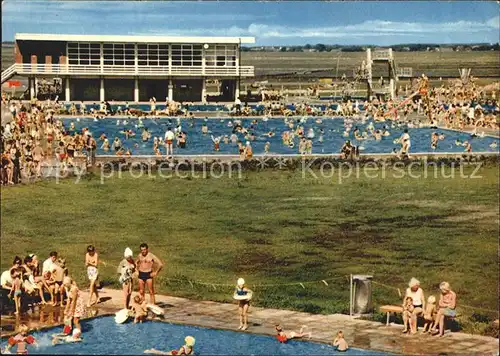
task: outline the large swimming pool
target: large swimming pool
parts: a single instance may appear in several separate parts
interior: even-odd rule
[[[98,155],[114,154],[113,150],[105,152],[101,147],[103,142],[99,140],[100,134],[106,134],[111,144],[115,137],[119,137],[124,148],[131,150],[132,155],[154,155],[153,146],[153,137],[163,137],[168,127],[174,129],[178,124],[187,134],[187,143],[186,148],[174,148],[174,153],[187,155],[206,154],[238,154],[237,145],[230,142],[227,144],[221,143],[219,152],[215,152],[211,136],[231,136],[234,129],[230,126],[233,120],[228,118],[222,119],[180,119],[176,118],[146,119],[139,120],[135,118],[125,119],[108,118],[96,121],[90,118],[72,119],[62,119],[67,130],[70,126],[70,122],[74,122],[76,131],[88,127],[98,142]],[[344,133],[344,120],[340,118],[321,118],[321,123],[317,122],[315,118],[310,117],[294,124],[303,126],[305,136],[312,128],[313,154],[327,154],[338,153],[346,140],[350,140],[355,145],[360,146],[360,153],[391,153],[396,147],[399,151],[400,146],[393,141],[401,136],[406,126],[395,124],[391,122],[373,123],[375,129],[386,130],[391,134],[378,141],[372,138],[365,140],[355,140],[353,132],[356,125],[361,133],[367,130],[370,121],[363,122],[355,122],[347,137]],[[411,152],[465,152],[464,147],[456,144],[456,140],[471,141],[473,152],[498,152],[499,139],[490,137],[472,138],[470,134],[448,130],[425,128],[409,128],[409,133],[411,137]],[[256,140],[252,142],[252,147],[255,154],[264,153],[264,146],[266,142],[270,142],[270,153],[281,154],[298,154],[298,137],[295,138],[293,148],[283,144],[281,136],[284,131],[290,130],[283,119],[271,119],[264,121],[260,118],[252,124],[255,118],[244,118],[241,125],[256,136]],[[436,149],[431,149],[431,136],[433,132],[444,133],[444,139],[439,142]],[[143,127],[148,129],[152,136],[149,141],[143,142],[141,138]],[[123,130],[132,130],[136,136],[126,139]],[[236,134],[244,145],[248,138],[241,134]],[[202,125],[208,126],[209,134],[202,134]],[[268,136],[268,132],[274,132],[273,138]],[[164,146],[160,151],[165,154]],[[320,142],[320,136],[323,136],[323,142]]]
[[[195,355],[332,355],[337,354],[360,355],[389,355],[384,353],[351,348],[346,352],[341,353],[335,351],[334,347],[324,344],[300,341],[291,341],[285,344],[279,343],[274,337],[257,335],[246,332],[239,332],[227,331],[159,322],[146,322],[142,324],[129,323],[120,325],[115,324],[114,317],[100,317],[82,322],[83,336],[83,342],[51,346],[51,334],[62,332],[62,326],[39,332],[33,333],[39,344],[39,348],[29,346],[29,354],[56,354],[65,355],[74,354],[89,355],[94,354],[141,355],[145,349],[154,348],[165,351],[176,349],[183,345],[185,336],[191,335],[196,338]],[[5,347],[4,341],[1,348]],[[332,334],[337,330],[332,330]]]

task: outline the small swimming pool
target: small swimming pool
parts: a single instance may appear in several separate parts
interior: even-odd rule
[[[90,355],[95,354],[134,355],[142,355],[144,350],[151,348],[167,351],[178,348],[183,345],[185,336],[191,335],[196,338],[195,355],[332,355],[336,354],[359,355],[389,355],[385,353],[352,348],[345,352],[336,352],[334,347],[324,344],[301,341],[291,341],[285,344],[279,343],[274,337],[251,334],[250,332],[237,332],[150,321],[140,324],[129,323],[120,325],[116,324],[112,316],[107,316],[82,321],[83,341],[79,343],[51,346],[51,334],[63,332],[61,326],[32,334],[40,344],[40,348],[29,347],[29,354],[52,354],[67,355],[71,354]],[[5,347],[4,340],[1,347]]]
[[[185,148],[174,148],[174,153],[182,155],[213,154],[238,154],[237,145],[230,142],[227,144],[221,143],[219,152],[215,152],[211,136],[231,136],[233,129],[229,125],[233,120],[228,118],[220,119],[209,119],[163,118],[154,120],[149,118],[140,121],[134,118],[126,119],[107,118],[96,121],[90,118],[83,118],[79,119],[63,119],[64,126],[68,130],[72,121],[75,125],[75,129],[80,133],[82,128],[88,127],[97,141],[98,146],[97,155],[113,155],[114,151],[105,151],[101,148],[103,141],[98,139],[101,134],[106,134],[111,144],[116,136],[121,139],[123,148],[131,150],[132,155],[154,155],[152,138],[146,142],[142,142],[141,135],[143,129],[141,125],[148,129],[153,137],[163,137],[168,127],[175,128],[179,123],[187,135],[187,144]],[[354,127],[358,127],[360,133],[366,130],[371,121],[353,123],[353,127],[348,136],[344,136],[344,120],[340,118],[321,118],[322,122],[317,123],[315,118],[310,117],[304,122],[294,124],[303,126],[305,136],[311,128],[313,136],[312,154],[338,154],[345,140],[350,140],[353,144],[361,147],[360,153],[385,153],[390,154],[395,147],[398,151],[401,146],[392,142],[401,136],[405,126],[397,126],[390,122],[374,123],[374,127],[381,130],[385,127],[390,132],[390,136],[384,137],[379,141],[373,139],[363,140],[356,140],[353,135]],[[469,140],[472,145],[473,152],[498,152],[499,140],[491,137],[477,138],[471,138],[470,134],[450,130],[423,128],[410,128],[409,133],[411,137],[411,152],[454,152],[458,153],[466,151],[463,146],[456,145],[456,140],[464,141]],[[246,118],[241,120],[243,126],[256,136],[256,140],[252,142],[252,147],[255,154],[263,154],[265,142],[270,142],[270,153],[279,154],[298,154],[298,137],[295,138],[293,148],[283,144],[281,136],[284,131],[290,130],[283,119],[271,119],[264,121],[260,118],[256,124],[252,124],[253,118]],[[444,133],[445,139],[439,142],[435,151],[431,147],[431,136],[433,132]],[[132,130],[136,136],[126,139],[123,130]],[[241,134],[236,134],[244,145],[248,138]],[[202,125],[208,126],[209,134],[202,134]],[[266,134],[271,131],[275,134],[272,138]],[[164,155],[166,150],[162,145],[160,149]],[[318,139],[323,135],[323,143]]]

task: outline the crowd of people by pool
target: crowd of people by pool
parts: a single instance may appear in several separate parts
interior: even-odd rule
[[[102,259],[93,245],[88,245],[85,255],[85,265],[89,287],[87,300],[84,300],[82,289],[72,277],[65,260],[54,250],[42,263],[35,254],[29,254],[23,259],[15,256],[11,267],[1,274],[1,288],[14,303],[15,314],[18,318],[27,308],[44,307],[48,304],[52,307],[61,307],[64,315],[64,329],[62,333],[53,335],[53,344],[79,342],[83,340],[80,319],[93,316],[88,310],[100,301],[98,290],[99,286],[99,265],[111,264]],[[135,259],[132,249],[128,247],[124,250],[123,258],[116,267],[117,279],[122,287],[122,305],[127,317],[117,322],[122,323],[132,316],[135,323],[141,323],[151,319],[154,315],[165,313],[157,305],[154,286],[154,282],[164,265],[161,259],[152,253],[145,242],[139,246],[140,251]],[[439,285],[439,300],[433,295],[426,298],[417,278],[411,278],[402,303],[402,312],[404,328],[403,332],[412,335],[417,333],[417,318],[421,317],[424,321],[422,333],[444,336],[445,318],[456,317],[457,296],[446,281]],[[243,278],[238,278],[232,298],[238,305],[239,330],[245,331],[249,328],[248,313],[253,294]],[[17,335],[9,339],[7,348],[17,345],[19,352],[25,353],[28,345],[36,345],[36,340],[29,335],[29,330],[25,324],[20,324]],[[279,323],[275,328],[277,341],[283,343],[293,339],[311,337],[312,333],[304,324],[299,331],[286,331]],[[190,355],[193,351],[195,338],[187,335],[184,346],[169,352],[152,349],[145,350],[144,353]],[[349,349],[343,333],[338,331],[332,342],[339,352]],[[138,289],[134,296],[134,286],[137,282]],[[149,303],[146,302],[146,289],[149,295]]]
[[[110,261],[105,262],[98,253],[95,246],[89,244],[85,253],[85,265],[89,288],[86,300],[82,292],[82,286],[72,277],[65,259],[53,250],[43,262],[34,254],[29,254],[23,259],[17,256],[14,257],[12,266],[1,274],[1,289],[13,302],[17,318],[29,308],[44,308],[48,303],[52,308],[60,307],[64,315],[64,328],[62,333],[53,335],[53,345],[84,341],[80,319],[96,315],[89,312],[92,306],[101,302],[98,291],[100,281],[99,266],[112,264]],[[152,253],[145,242],[138,247],[140,251],[135,258],[132,249],[128,247],[124,250],[123,259],[116,265],[117,280],[122,287],[122,309],[115,319],[117,323],[123,323],[132,315],[134,323],[141,323],[164,314],[164,310],[157,305],[154,286],[156,278],[163,268],[164,264],[161,259]],[[413,335],[417,333],[417,317],[423,318],[424,322],[422,333],[444,336],[445,318],[454,318],[456,314],[457,298],[449,283],[443,281],[439,286],[439,300],[433,295],[426,298],[417,278],[411,278],[402,303],[402,312],[404,327],[403,333]],[[244,278],[238,278],[232,297],[238,305],[239,330],[246,331],[249,327],[248,313],[253,296],[253,291],[249,289]],[[28,327],[22,323],[18,329],[18,334],[10,338],[8,348],[17,345],[19,351],[25,353],[27,345],[36,345],[36,340],[29,333]],[[277,341],[283,343],[293,339],[311,337],[312,333],[305,324],[299,331],[285,331],[284,327],[278,324],[275,328]],[[195,342],[194,336],[187,336],[184,344],[181,348],[169,352],[152,349],[145,350],[146,353],[188,355],[192,353]],[[335,334],[332,344],[340,351],[348,350],[348,345],[341,330]],[[118,318],[121,311],[125,311],[124,318]],[[146,302],[146,289],[149,295],[149,303]],[[137,293],[133,291],[137,283]]]
[[[472,138],[484,135],[486,130],[498,131],[500,109],[494,91],[487,93],[472,82],[465,86],[442,86],[419,92],[409,100],[394,101],[375,98],[370,101],[353,100],[331,101],[323,105],[316,105],[305,102],[294,104],[266,101],[254,106],[237,101],[226,106],[227,131],[216,136],[211,133],[206,121],[199,129],[201,135],[210,137],[213,144],[211,153],[218,152],[225,146],[242,159],[252,159],[254,152],[252,145],[257,141],[263,143],[264,155],[274,151],[270,139],[277,135],[281,140],[282,147],[294,150],[297,154],[310,155],[316,146],[320,147],[328,134],[341,136],[346,140],[339,153],[345,158],[354,158],[364,149],[363,142],[372,140],[377,141],[388,139],[392,129],[431,127],[435,130],[429,143],[430,149],[434,151],[445,136],[437,127],[461,130],[472,129],[471,140],[456,140],[455,144],[463,147],[464,152],[473,152]],[[134,156],[139,147],[139,142],[151,144],[152,148],[148,155],[171,157],[175,153],[182,153],[189,141],[186,127],[194,127],[195,116],[192,103],[180,103],[167,100],[162,108],[156,104],[156,99],[151,97],[149,110],[135,109],[127,103],[114,109],[108,101],[87,108],[86,103],[65,105],[58,100],[33,101],[29,103],[9,99],[6,95],[2,95],[3,104],[11,113],[13,120],[2,126],[2,157],[0,171],[2,185],[10,185],[42,176],[42,167],[45,160],[55,160],[63,171],[72,166],[79,157],[84,158],[89,165],[95,162],[96,152],[101,150],[107,154],[119,156]],[[122,115],[115,119],[118,127],[122,128],[115,137],[114,132],[91,132],[88,127],[78,127],[79,118],[74,116],[91,116],[94,121],[111,120],[111,115]],[[390,152],[399,157],[406,156],[410,153],[411,141],[407,130],[399,137],[392,137],[390,141],[399,146]],[[157,120],[162,117],[169,117],[166,131],[154,137],[144,124],[145,119]],[[340,116],[343,121],[343,132],[326,132],[321,126],[321,122]],[[263,123],[272,118],[283,119],[282,131],[270,130],[261,134]],[[418,83],[421,88],[425,87],[428,80],[424,75]],[[59,113],[67,111],[71,115],[64,120]],[[247,124],[242,119],[248,116],[256,117]],[[314,127],[305,130],[304,125],[309,120]],[[497,141],[490,143],[490,149],[497,150]],[[377,127],[373,124],[382,123],[382,127]]]

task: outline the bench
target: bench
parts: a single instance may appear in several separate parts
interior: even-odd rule
[[[387,313],[386,324],[388,327],[390,320],[390,314],[393,313],[395,314],[404,312],[403,311],[403,307],[402,306],[390,305],[379,306],[379,310],[384,313]]]
[[[391,313],[392,313],[396,314],[404,312],[402,306],[392,305],[384,305],[379,307],[380,312],[386,313],[387,315],[386,322],[386,326],[389,326]],[[448,323],[449,329],[453,329],[450,325],[450,323],[455,322],[455,318],[461,316],[461,315],[462,314],[458,313],[453,317],[445,316],[445,325]],[[417,321],[422,320],[422,315],[418,315]],[[418,322],[417,324],[417,329],[418,327]],[[446,330],[446,326],[445,326],[445,330]]]

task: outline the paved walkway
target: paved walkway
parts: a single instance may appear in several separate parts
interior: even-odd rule
[[[400,354],[465,354],[498,355],[499,340],[490,337],[448,332],[442,338],[418,334],[413,336],[402,334],[402,325],[393,325],[387,326],[383,323],[353,319],[346,315],[339,314],[329,315],[321,315],[285,310],[258,308],[251,306],[249,316],[249,328],[246,332],[267,335],[275,335],[274,325],[278,323],[282,324],[286,330],[292,331],[300,329],[301,325],[307,325],[313,333],[312,340],[327,343],[332,341],[334,334],[339,330],[343,330],[347,341],[351,347],[382,351]],[[220,303],[208,301],[195,301],[182,298],[163,296],[157,296],[157,303],[165,309],[165,320],[169,322],[194,325],[213,328],[232,330],[236,331],[239,324],[236,304]],[[96,310],[100,315],[113,313],[122,308],[122,294],[120,290],[106,289],[100,290],[100,296],[104,301],[99,304]],[[62,314],[56,308],[52,308],[59,315],[50,317],[44,316],[41,323],[39,313],[35,313],[24,320],[32,329],[61,323]],[[16,319],[3,317],[1,321],[2,325],[2,334],[12,329]],[[83,296],[87,299],[87,293]]]

